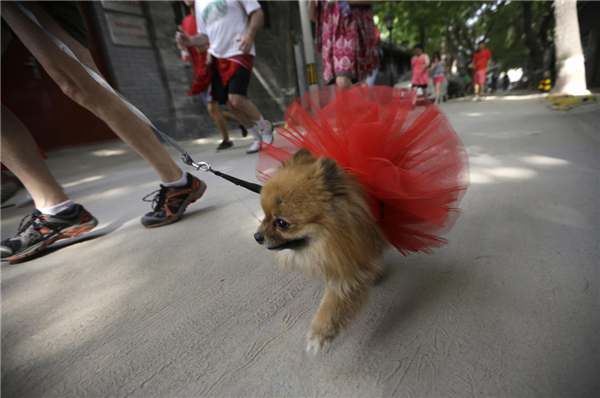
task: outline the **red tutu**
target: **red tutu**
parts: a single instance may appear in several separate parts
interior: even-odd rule
[[[391,244],[406,256],[410,252],[432,253],[431,249],[443,246],[448,241],[440,236],[448,232],[460,214],[458,206],[469,185],[469,164],[465,147],[441,110],[435,106],[412,105],[415,92],[379,86],[355,85],[349,90],[339,91],[330,86],[307,92],[288,107],[285,117],[287,128],[278,128],[273,145],[264,144],[258,159],[256,174],[259,181],[266,182],[283,161],[302,148],[306,148],[316,156],[332,158],[341,166],[356,176],[368,192],[373,214]]]

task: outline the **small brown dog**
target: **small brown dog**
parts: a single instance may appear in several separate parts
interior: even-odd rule
[[[363,187],[351,174],[344,170],[332,159],[316,158],[307,149],[302,149],[289,159],[282,166],[265,185],[261,192],[261,202],[265,216],[255,236],[258,243],[276,252],[275,256],[281,268],[300,271],[311,277],[326,281],[326,290],[319,309],[312,323],[308,337],[307,352],[315,354],[336,338],[347,328],[368,302],[370,290],[381,271],[380,260],[385,250],[389,245],[371,213]]]

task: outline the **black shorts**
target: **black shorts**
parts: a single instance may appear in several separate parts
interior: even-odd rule
[[[76,1],[40,1],[35,3],[38,5],[51,17],[71,36],[89,50],[90,49],[89,36],[87,26],[84,17],[79,9]],[[3,27],[10,29],[3,19],[2,21]],[[12,30],[9,31],[16,36]]]
[[[238,70],[230,79],[225,87],[223,86],[221,77],[217,71],[215,71],[212,81],[212,101],[217,101],[221,104],[226,104],[228,100],[228,94],[236,94],[244,96],[247,96],[247,90],[251,76],[248,70],[242,66]]]
[[[416,85],[412,84],[411,87],[414,88],[421,88],[423,89],[428,87],[428,85]]]

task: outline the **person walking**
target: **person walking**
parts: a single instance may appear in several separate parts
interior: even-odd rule
[[[441,100],[441,88],[445,75],[448,80],[449,78],[449,74],[447,69],[445,60],[441,59],[440,52],[434,52],[433,57],[433,61],[431,64],[431,69],[433,73],[433,82],[435,93],[435,97],[434,104],[439,105]]]
[[[273,140],[273,127],[271,123],[263,118],[261,113],[254,103],[247,98],[247,90],[250,80],[255,54],[254,39],[264,24],[264,14],[258,1],[252,0],[246,1],[198,0],[194,3],[198,34],[190,35],[182,29],[176,34],[176,40],[179,45],[185,47],[201,47],[211,43],[208,52],[212,57],[213,61],[208,69],[211,77],[212,93],[212,100],[226,105],[255,139],[253,145],[247,149],[246,153],[257,153],[263,141],[270,145]]]
[[[185,52],[191,63],[194,73],[194,81],[188,94],[189,96],[200,95],[206,104],[208,112],[215,122],[222,136],[223,140],[217,148],[217,150],[224,150],[233,147],[233,142],[230,140],[227,127],[227,121],[233,122],[238,124],[244,137],[248,134],[245,127],[241,125],[237,117],[228,111],[221,111],[218,101],[213,101],[211,91],[211,83],[207,69],[207,59],[209,44],[202,47],[191,47],[187,48],[178,46],[180,50]],[[191,36],[197,35],[197,21],[196,23],[194,0],[183,0],[191,12],[182,21],[181,28]]]
[[[482,40],[478,44],[478,51],[474,55],[471,64],[468,66],[475,69],[473,78],[474,88],[474,93],[478,101],[483,100],[483,96],[485,91],[485,86],[487,71],[490,65],[492,56],[490,50],[485,48],[485,44]]]
[[[315,51],[322,53],[323,77],[326,84],[335,84],[340,88],[349,88],[354,82],[364,81],[380,67],[379,47],[373,20],[373,12],[370,1],[341,1],[311,0],[308,4],[310,18],[316,24],[315,31]]]
[[[414,46],[414,55],[411,59],[412,69],[412,88],[415,89],[422,88],[424,98],[427,100],[428,97],[427,92],[427,88],[429,83],[429,79],[428,68],[430,64],[430,60],[427,54],[423,52],[423,47],[420,43]],[[415,100],[416,102],[416,95]]]
[[[66,54],[13,2],[1,2],[2,29],[2,55],[9,45],[13,32],[67,96],[96,115],[153,167],[162,183],[153,201],[153,210],[142,217],[141,222],[145,227],[158,227],[179,221],[188,205],[201,197],[206,189],[206,184],[190,174],[182,171],[174,162],[149,126],[132,113],[120,99],[97,83],[82,66]],[[81,205],[73,202],[63,191],[48,169],[28,128],[3,104],[1,110],[1,150],[2,162],[23,184],[34,200],[36,211],[23,220],[16,235],[1,242],[0,252],[2,261],[10,261],[33,255],[58,240],[80,235],[93,229],[99,222]],[[92,70],[101,75],[90,53],[87,27],[83,16],[75,2],[25,2],[19,3],[31,12],[45,29],[68,46],[82,63]]]

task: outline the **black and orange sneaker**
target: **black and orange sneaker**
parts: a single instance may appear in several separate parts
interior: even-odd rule
[[[188,205],[199,199],[204,193],[206,189],[206,184],[201,180],[187,173],[187,183],[181,187],[166,187],[161,184],[161,189],[153,192],[142,199],[145,201],[152,202],[153,211],[148,213],[142,217],[141,222],[143,225],[150,228],[164,226],[176,222],[181,219]],[[153,199],[147,201],[147,197],[156,194]]]
[[[0,249],[2,261],[11,261],[21,259],[32,255],[39,252],[58,240],[75,237],[83,234],[93,229],[98,223],[97,219],[90,214],[83,206],[76,204],[69,208],[55,215],[47,215],[43,214],[37,210],[33,213],[23,218],[16,236],[2,241]]]

